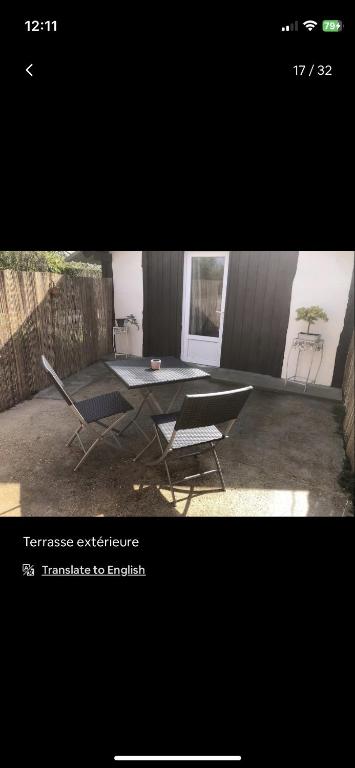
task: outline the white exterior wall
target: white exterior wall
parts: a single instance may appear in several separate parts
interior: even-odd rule
[[[142,327],[143,313],[143,282],[142,259],[142,251],[112,251],[112,261],[113,277],[115,318],[124,317],[132,313],[135,316],[139,325],[139,331],[136,327],[129,325],[128,332],[128,347],[127,351],[131,354],[137,356],[142,356],[143,352],[143,331]],[[122,349],[125,342],[123,340]]]
[[[296,321],[296,308],[318,305],[327,313],[328,322],[320,321],[310,327],[310,332],[320,333],[324,339],[324,352],[323,361],[317,379],[317,384],[331,385],[333,374],[336,354],[341,333],[343,328],[354,262],[354,251],[300,251],[297,268],[293,284],[291,299],[289,323],[288,327],[282,373],[283,378],[286,374],[286,365],[288,353],[293,339],[301,331],[307,331],[307,324],[303,321]],[[309,352],[301,353],[298,375],[306,376],[309,365]],[[288,376],[295,373],[296,352],[292,351],[290,359]],[[315,353],[314,370],[316,371],[317,356],[321,353]]]

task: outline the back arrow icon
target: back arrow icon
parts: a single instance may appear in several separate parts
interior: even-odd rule
[[[32,78],[33,74],[33,73],[29,71],[33,65],[34,64],[30,64],[26,69],[26,71]]]

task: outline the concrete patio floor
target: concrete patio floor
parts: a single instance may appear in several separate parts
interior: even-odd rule
[[[100,444],[76,473],[72,471],[81,455],[80,447],[65,448],[65,444],[75,428],[75,419],[57,391],[51,387],[0,415],[0,516],[275,516],[343,516],[351,514],[351,501],[338,485],[337,480],[345,456],[334,401],[265,388],[257,389],[251,395],[229,439],[220,444],[218,452],[222,463],[227,489],[225,493],[215,490],[219,479],[215,474],[194,486],[186,484],[177,490],[178,504],[173,508],[163,468],[133,464],[129,458],[143,447],[142,437],[133,427],[126,431],[122,451],[104,441]],[[119,388],[134,405],[138,399],[133,390],[128,393],[102,361],[68,378],[65,383],[69,393],[79,400]],[[185,392],[219,391],[236,385],[235,377],[224,376],[224,381],[209,380],[185,383]],[[211,468],[211,459],[206,455],[199,459],[187,458],[176,463],[178,477]],[[160,386],[159,401],[163,409],[171,396],[171,386]],[[144,415],[140,424],[147,430],[151,429],[150,416]]]

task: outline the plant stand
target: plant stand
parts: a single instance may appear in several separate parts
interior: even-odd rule
[[[128,357],[128,324],[123,326],[113,326],[113,347],[115,356],[115,360],[118,357]],[[121,351],[121,345],[123,341],[125,336],[125,339],[124,345],[127,351]]]
[[[288,355],[286,368],[285,387],[287,386],[288,382],[303,384],[305,393],[308,384],[315,384],[323,360],[324,344],[324,340],[321,338],[306,340],[304,337],[302,338],[297,337],[293,339]],[[303,352],[308,352],[311,351],[310,360],[307,376],[299,376],[298,373],[300,357]],[[294,350],[297,354],[295,373],[291,376],[288,375],[290,359]],[[313,364],[317,353],[319,353],[319,361],[315,376],[312,380],[310,380]]]

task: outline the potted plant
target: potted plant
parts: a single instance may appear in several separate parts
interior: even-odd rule
[[[125,318],[128,324],[130,324],[137,327],[137,330],[139,330],[139,325],[137,321],[135,316],[132,313]]]
[[[296,321],[302,320],[309,324],[308,325],[307,331],[298,333],[298,337],[310,341],[315,341],[320,338],[321,333],[310,333],[310,326],[314,324],[319,320],[328,321],[328,316],[322,308],[318,306],[313,306],[309,307],[301,307],[296,310],[297,314]]]
[[[139,330],[139,325],[137,321],[135,316],[132,314],[129,315],[123,318],[116,318],[116,325],[119,327],[123,327],[128,325],[129,324],[133,325],[137,327],[137,330]]]

